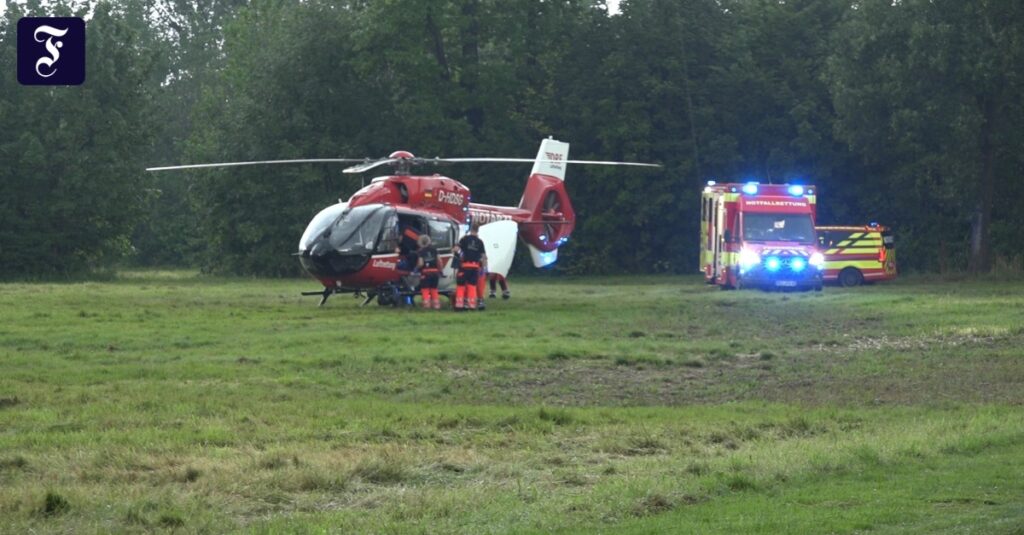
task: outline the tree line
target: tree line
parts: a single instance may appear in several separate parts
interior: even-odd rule
[[[341,174],[337,166],[316,164],[151,174],[146,166],[238,160],[381,156],[402,148],[421,156],[532,156],[540,139],[549,135],[570,142],[572,158],[653,161],[665,166],[658,172],[573,167],[566,182],[578,214],[577,232],[562,253],[558,270],[581,273],[693,272],[697,269],[699,193],[706,179],[817,184],[821,224],[883,223],[895,228],[902,267],[923,271],[1019,269],[1024,254],[1016,246],[1024,234],[1023,129],[1024,3],[992,0],[624,0],[612,15],[601,0],[252,0],[133,0],[92,2],[11,2],[0,21],[0,262],[0,277],[60,275],[127,264],[197,266],[208,272],[284,276],[299,272],[292,254],[305,225],[318,210],[360,188],[361,177]],[[77,87],[23,87],[15,78],[16,20],[25,15],[75,15],[87,17],[87,83]],[[469,184],[477,202],[516,204],[529,168],[469,165],[437,170]]]

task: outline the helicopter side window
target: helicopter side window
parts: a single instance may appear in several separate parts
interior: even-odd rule
[[[398,218],[397,214],[391,214],[382,227],[380,237],[376,249],[376,253],[392,253],[398,246]]]
[[[433,245],[440,251],[445,251],[450,250],[454,242],[454,229],[451,223],[446,221],[429,221],[429,227],[430,235]]]

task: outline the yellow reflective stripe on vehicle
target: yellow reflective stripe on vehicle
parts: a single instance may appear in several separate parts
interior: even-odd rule
[[[848,267],[854,267],[864,269],[880,269],[883,267],[882,263],[875,260],[863,260],[857,261],[840,260],[836,261],[826,261],[825,266],[826,269],[842,269]]]
[[[825,252],[824,254],[828,255],[837,254],[839,250],[840,249],[830,249],[826,251]]]
[[[841,242],[836,246],[841,248],[850,245],[851,241],[852,240],[846,240]]]
[[[852,244],[853,246],[864,247],[874,246],[875,247],[882,247],[882,241],[880,240],[865,239],[861,239],[856,241]]]
[[[739,199],[740,195],[739,193],[726,193],[722,195],[726,203],[727,202],[735,202]]]
[[[842,250],[839,254],[849,255],[856,254],[877,254],[877,247],[850,247]]]
[[[862,237],[866,233],[852,233],[849,237],[850,240],[855,240]]]

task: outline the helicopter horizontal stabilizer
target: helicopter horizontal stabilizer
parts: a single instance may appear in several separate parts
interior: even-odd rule
[[[518,226],[515,221],[505,220],[482,225],[479,229],[479,236],[484,243],[487,257],[487,267],[489,272],[507,276],[514,257],[518,233]]]

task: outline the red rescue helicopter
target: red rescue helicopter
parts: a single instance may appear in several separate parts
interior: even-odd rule
[[[575,215],[564,185],[567,164],[610,165],[661,167],[655,164],[628,162],[568,160],[569,144],[549,138],[543,140],[535,159],[513,158],[419,158],[407,151],[396,151],[386,158],[374,160],[328,159],[277,160],[189,165],[147,168],[151,171],[288,163],[360,163],[344,169],[343,173],[361,173],[382,166],[393,166],[393,174],[377,177],[345,201],[324,208],[309,223],[299,242],[297,255],[304,269],[323,284],[324,290],[302,294],[321,296],[320,306],[333,294],[350,293],[365,297],[364,305],[376,298],[381,305],[398,305],[412,300],[417,282],[401,259],[409,252],[400,249],[401,235],[405,229],[430,236],[440,255],[443,268],[439,282],[440,292],[450,297],[455,284],[455,273],[452,266],[453,247],[467,230],[471,221],[479,225],[479,235],[485,244],[489,272],[507,275],[514,255],[517,238],[527,243],[535,267],[549,266],[557,260],[558,248],[567,242],[575,226]],[[412,166],[480,162],[519,162],[534,163],[518,206],[496,206],[471,202],[470,189],[457,180],[441,175],[411,175]]]

